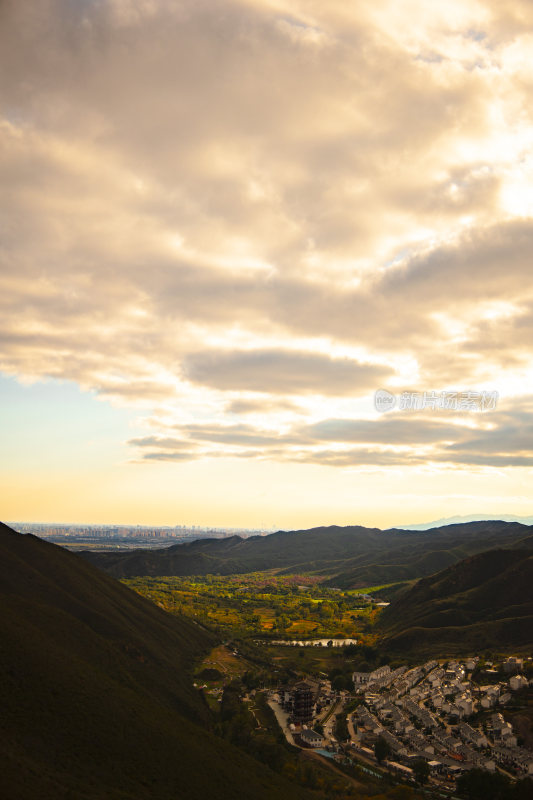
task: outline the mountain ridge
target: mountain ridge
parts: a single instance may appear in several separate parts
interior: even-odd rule
[[[462,524],[475,521],[487,521],[487,519],[509,522],[517,522],[526,525],[533,525],[533,516],[522,516],[509,514],[505,514],[501,516],[488,518],[481,514],[472,514],[470,515],[457,515],[450,517],[441,518],[424,523],[414,523],[404,526],[398,525],[393,527],[397,529],[416,530],[430,530],[437,527],[441,527],[453,524]]]
[[[296,572],[313,572],[328,576],[328,583],[341,588],[356,588],[365,585],[415,579],[432,573],[467,556],[491,547],[511,546],[532,534],[532,527],[513,522],[484,521],[446,526],[429,531],[385,530],[360,526],[324,526],[307,530],[281,531],[265,536],[256,536],[245,539],[235,536],[224,539],[202,539],[157,550],[137,550],[106,552],[82,551],[81,556],[117,577],[209,574],[235,574],[272,569]]]

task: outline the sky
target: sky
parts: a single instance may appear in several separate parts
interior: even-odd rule
[[[533,4],[528,0],[327,0],[0,0],[0,434],[3,519],[23,521],[304,528],[322,524],[392,526],[458,515],[533,514]]]

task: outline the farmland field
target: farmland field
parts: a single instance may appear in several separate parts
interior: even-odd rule
[[[362,642],[372,643],[372,626],[379,611],[372,601],[362,599],[361,592],[345,591],[320,585],[320,576],[296,575],[277,575],[272,571],[233,576],[159,577],[140,577],[123,580],[125,584],[171,613],[181,613],[208,623],[223,631],[253,637],[284,639],[355,638]]]

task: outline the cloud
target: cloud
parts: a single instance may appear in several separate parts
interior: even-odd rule
[[[415,256],[403,267],[390,270],[379,284],[380,293],[391,300],[431,303],[435,311],[439,304],[443,307],[459,307],[464,304],[472,304],[488,298],[502,300],[519,296],[529,269],[529,256],[533,242],[533,220],[512,220],[469,231],[451,244],[435,248],[427,253]]]
[[[287,462],[306,463],[334,467],[416,467],[424,464],[494,468],[530,466],[533,462],[533,426],[531,422],[531,400],[526,397],[502,409],[481,413],[455,412],[452,417],[435,418],[435,412],[399,412],[383,415],[375,420],[347,419],[325,419],[311,425],[295,425],[276,430],[268,430],[244,423],[229,425],[198,424],[175,426],[178,437],[158,435],[133,439],[128,443],[141,449],[142,458],[170,460],[175,456],[180,459],[190,457],[217,458],[221,456]],[[331,447],[324,448],[326,441]]]
[[[143,459],[150,461],[167,461],[171,462],[188,461],[194,460],[198,457],[196,453],[192,452],[178,452],[158,451],[143,453]]]
[[[302,451],[293,455],[291,460],[302,463],[341,468],[352,467],[395,467],[418,466],[427,462],[423,455],[404,454],[393,451],[358,448],[343,450],[328,450]]]
[[[464,427],[457,424],[426,419],[418,415],[411,416],[407,413],[400,413],[393,416],[387,415],[375,420],[327,419],[301,429],[304,435],[315,441],[370,443],[388,445],[415,445],[439,442],[455,438],[463,433]]]
[[[190,447],[190,443],[176,438],[152,436],[148,436],[146,437],[142,437],[134,438],[129,441],[129,444],[142,448],[149,447],[155,447],[161,450],[171,450],[176,453],[177,451],[186,450]]]
[[[227,404],[225,411],[230,414],[240,415],[251,414],[260,414],[265,415],[276,412],[281,412],[304,413],[301,409],[292,402],[286,400],[272,399],[259,399],[244,398],[231,401]]]
[[[294,436],[266,430],[243,424],[233,425],[207,425],[196,424],[192,425],[176,426],[181,438],[164,437],[154,436],[132,439],[129,443],[140,447],[156,447],[160,449],[171,450],[189,447],[192,441],[197,445],[203,442],[229,445],[244,446],[271,446],[288,445],[302,442],[301,436]]]
[[[360,363],[351,359],[333,359],[321,354],[275,350],[200,353],[188,356],[183,361],[184,374],[188,380],[224,390],[239,390],[287,394],[311,393],[327,395],[349,394],[360,395],[394,375],[392,369],[384,366]]]
[[[368,399],[378,386],[417,385],[422,389],[468,388],[482,381],[497,389],[530,385],[533,291],[529,281],[533,234],[533,192],[530,12],[528,3],[516,0],[501,8],[483,0],[398,4],[388,0],[353,7],[337,0],[322,4],[249,0],[161,2],[38,0],[0,4],[0,122],[1,344],[0,369],[19,376],[68,378],[116,403],[158,407],[174,435],[162,424],[153,440],[135,436],[131,444],[151,459],[198,457],[226,451],[240,457],[315,460],[319,463],[418,463],[418,459],[483,461],[528,458],[519,448],[520,429],[498,417],[497,431],[466,439],[465,427],[447,419],[350,419],[350,398]],[[258,423],[240,426],[241,414]]]

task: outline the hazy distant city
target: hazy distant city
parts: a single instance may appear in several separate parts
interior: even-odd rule
[[[35,535],[43,539],[74,549],[82,547],[104,549],[158,548],[203,538],[224,538],[237,535],[243,538],[271,533],[272,530],[239,528],[214,528],[197,525],[153,526],[72,524],[17,522],[13,521],[8,524],[21,533]]]

